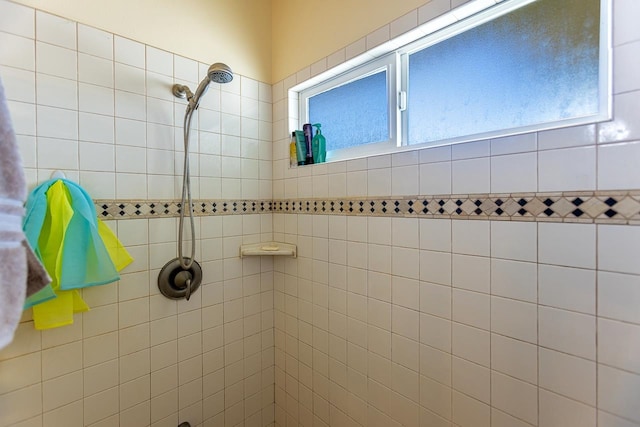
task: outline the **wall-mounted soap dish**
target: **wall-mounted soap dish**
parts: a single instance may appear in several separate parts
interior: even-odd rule
[[[297,255],[297,245],[280,242],[263,242],[259,243],[240,245],[240,257],[242,258],[246,256],[290,256],[296,259]]]

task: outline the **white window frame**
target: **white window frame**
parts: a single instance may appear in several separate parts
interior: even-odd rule
[[[454,138],[408,145],[408,115],[405,111],[408,75],[408,55],[511,12],[537,0],[472,0],[464,5],[444,14],[401,36],[291,88],[289,99],[298,99],[298,111],[290,111],[292,117],[297,116],[294,126],[301,130],[303,124],[308,122],[308,97],[315,95],[366,76],[387,66],[388,79],[389,141],[367,144],[327,152],[327,161],[351,159],[438,146],[448,145],[560,128],[610,120],[612,116],[612,50],[611,0],[599,0],[601,7],[600,16],[599,109],[597,114],[550,122],[463,136]]]
[[[385,70],[387,79],[388,121],[388,139],[383,141],[368,143],[352,147],[327,151],[327,161],[332,161],[350,158],[366,156],[385,151],[390,151],[400,146],[399,129],[401,118],[397,106],[398,78],[397,72],[400,57],[394,52],[384,56],[368,62],[356,68],[326,80],[321,83],[301,91],[299,95],[299,115],[301,122],[298,129],[302,129],[302,124],[309,123],[308,111],[309,99],[314,96],[350,83]]]

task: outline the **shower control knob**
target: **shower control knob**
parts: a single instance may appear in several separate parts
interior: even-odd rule
[[[181,265],[177,257],[167,263],[161,270],[158,276],[158,287],[161,293],[168,298],[173,299],[189,299],[192,293],[196,292],[202,281],[202,269],[198,262],[194,260],[189,269],[185,270]]]
[[[192,277],[191,273],[188,271],[184,270],[176,274],[174,281],[177,288],[181,289],[185,289],[188,287],[188,283],[191,281]]]

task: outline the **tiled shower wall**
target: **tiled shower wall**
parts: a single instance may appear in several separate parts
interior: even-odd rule
[[[637,426],[640,420],[635,403],[640,392],[638,295],[640,276],[633,257],[639,250],[640,232],[633,226],[292,214],[202,217],[198,221],[199,246],[206,282],[190,303],[169,301],[158,295],[154,284],[160,266],[174,256],[176,218],[130,219],[110,222],[136,259],[119,284],[95,288],[83,294],[94,310],[76,317],[76,325],[52,331],[34,332],[27,314],[13,345],[0,354],[0,425],[37,426],[77,425],[174,426],[184,420],[196,425],[268,425],[274,418],[272,385],[275,377],[275,417],[278,425],[339,425],[517,426]],[[636,166],[640,160],[638,117],[640,98],[637,63],[640,35],[633,19],[640,14],[633,0],[614,0],[614,122],[472,144],[288,170],[287,98],[285,89],[442,13],[461,1],[434,0],[274,86],[276,144],[271,192],[271,94],[267,85],[238,76],[231,85],[210,88],[200,110],[198,138],[193,141],[194,196],[206,199],[327,199],[435,195],[640,189]],[[7,88],[31,185],[49,178],[51,170],[61,169],[100,199],[175,199],[179,188],[183,104],[167,92],[174,80],[195,86],[208,67],[160,50],[1,0],[0,19],[0,73]],[[298,243],[300,259],[237,259],[237,246],[244,241],[268,240],[272,237]]]
[[[298,244],[298,259],[277,259],[274,266],[276,426],[580,427],[640,427],[640,310],[640,227],[613,218],[577,223],[577,218],[514,215],[512,220],[430,218],[419,211],[397,216],[392,209],[381,215],[379,202],[376,213],[312,214],[304,210],[274,213],[274,238]],[[603,190],[640,190],[640,71],[637,59],[640,52],[640,5],[632,0],[613,0],[613,121],[452,146],[288,169],[287,137],[297,118],[286,114],[296,100],[287,89],[438,16],[461,2],[435,0],[274,85],[274,199],[279,200],[321,200],[355,202],[377,199],[484,200],[515,193],[563,196],[568,200],[597,195]]]
[[[0,352],[0,426],[175,426],[187,420],[194,426],[267,426],[273,423],[273,333],[272,260],[237,257],[240,243],[272,239],[272,216],[263,214],[197,217],[197,256],[205,272],[203,285],[190,301],[172,301],[158,294],[156,282],[159,269],[176,255],[177,218],[164,215],[151,219],[129,218],[108,222],[136,260],[122,272],[121,282],[85,290],[82,295],[92,310],[75,316],[74,325],[46,331],[36,331],[27,311],[12,344]],[[20,5],[0,0],[0,75],[4,83],[31,188],[50,177],[52,170],[62,170],[68,178],[82,184],[95,199],[141,201],[179,198],[180,193],[183,149],[182,130],[185,102],[171,96],[173,82],[188,84],[193,91],[209,66],[190,59]],[[193,120],[191,168],[194,199],[271,199],[271,86],[236,74],[232,84],[211,86]]]

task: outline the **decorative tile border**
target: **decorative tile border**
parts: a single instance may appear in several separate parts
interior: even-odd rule
[[[292,199],[272,200],[194,200],[194,212],[198,216],[266,213],[292,213],[434,218],[500,220],[622,224],[640,225],[640,190],[628,191],[608,191],[586,192],[495,194],[450,195],[389,198]],[[155,201],[128,201],[96,200],[96,207],[99,217],[106,219],[116,219],[174,217],[179,215],[180,202],[175,200]]]
[[[327,200],[274,200],[273,212],[331,214],[377,216],[414,217],[460,219],[504,220],[527,221],[626,224],[640,225],[640,191],[603,191],[595,192],[492,194],[425,196],[394,198],[362,198]]]
[[[180,211],[181,203],[177,200],[145,200],[141,201],[133,200],[95,200],[94,204],[99,218],[107,220],[114,219],[177,217]],[[193,200],[194,215],[199,216],[243,214],[268,213],[272,211],[273,200]]]

